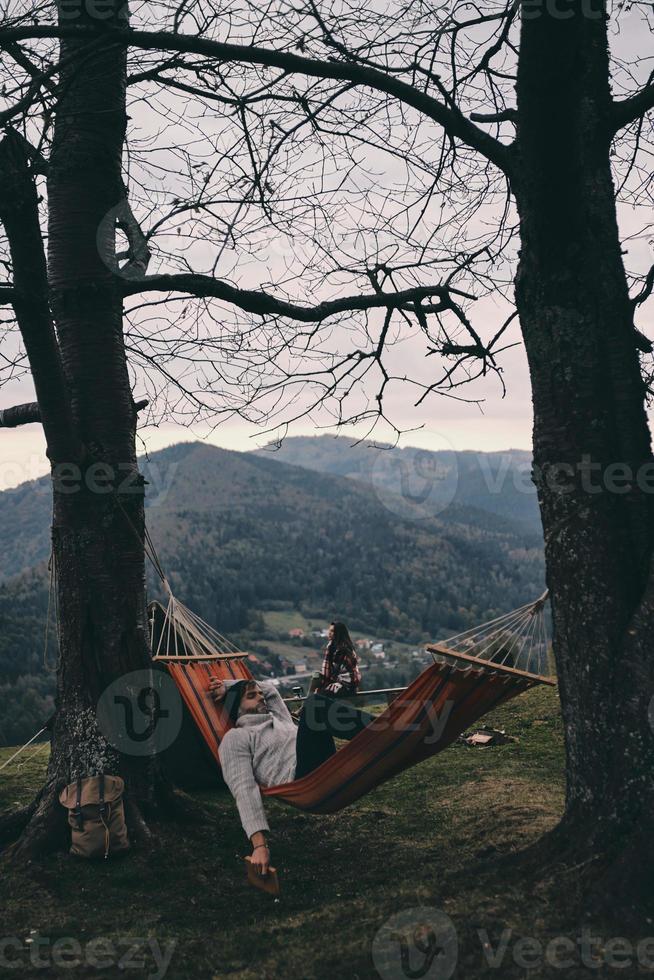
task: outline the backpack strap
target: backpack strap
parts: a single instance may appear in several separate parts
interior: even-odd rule
[[[99,793],[100,813],[101,817],[105,816],[107,811],[107,807],[105,801],[105,776],[103,772],[99,777]]]
[[[105,776],[102,772],[99,776],[99,815],[105,831],[105,846],[104,859],[108,859],[110,848],[110,831],[105,819],[110,811],[110,804],[105,803]]]
[[[80,831],[84,829],[83,819],[81,805],[82,783],[82,778],[78,776],[77,783],[77,790],[75,812],[78,824],[78,828]]]

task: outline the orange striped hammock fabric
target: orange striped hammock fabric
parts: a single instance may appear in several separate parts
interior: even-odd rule
[[[262,794],[285,802],[301,810],[318,814],[338,812],[394,776],[440,752],[486,713],[539,683],[552,683],[536,676],[492,665],[458,664],[442,660],[431,665],[365,729],[309,775],[290,783],[261,789]],[[243,659],[233,658],[199,662],[166,662],[166,666],[216,763],[220,764],[220,741],[231,724],[222,708],[213,701],[208,688],[211,677],[251,680],[252,676]],[[442,648],[435,651],[446,656],[446,650]]]

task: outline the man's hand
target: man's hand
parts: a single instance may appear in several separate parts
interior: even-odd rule
[[[263,831],[257,831],[252,835],[251,840],[253,851],[251,858],[251,864],[260,875],[264,877],[268,874],[268,870],[270,865],[270,852],[267,846],[265,835]]]
[[[210,679],[209,686],[209,691],[212,697],[217,703],[221,703],[225,698],[227,691],[226,685],[225,685],[223,680],[215,676]]]
[[[251,858],[251,863],[259,874],[263,877],[267,876],[270,864],[270,851],[266,845],[259,845],[254,847]]]

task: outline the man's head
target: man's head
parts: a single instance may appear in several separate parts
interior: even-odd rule
[[[268,711],[263,692],[259,686],[255,681],[248,681],[242,694],[239,709],[239,714],[264,713]]]
[[[232,722],[236,723],[239,716],[245,714],[262,714],[268,712],[263,692],[254,680],[247,681],[243,680],[229,687],[224,702],[224,706]]]

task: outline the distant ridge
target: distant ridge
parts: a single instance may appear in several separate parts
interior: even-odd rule
[[[451,501],[451,505],[472,507],[506,518],[511,522],[520,521],[540,535],[541,527],[536,492],[530,476],[532,455],[530,451],[511,449],[486,453],[478,451],[431,451],[414,447],[399,448],[364,442],[354,445],[349,438],[323,435],[312,437],[289,437],[278,447],[274,442],[257,451],[259,455],[358,481],[378,492],[402,495],[404,485],[407,494],[427,495],[426,511],[433,510],[446,517],[441,503]],[[445,494],[439,494],[439,482]],[[429,493],[430,480],[433,485]]]

